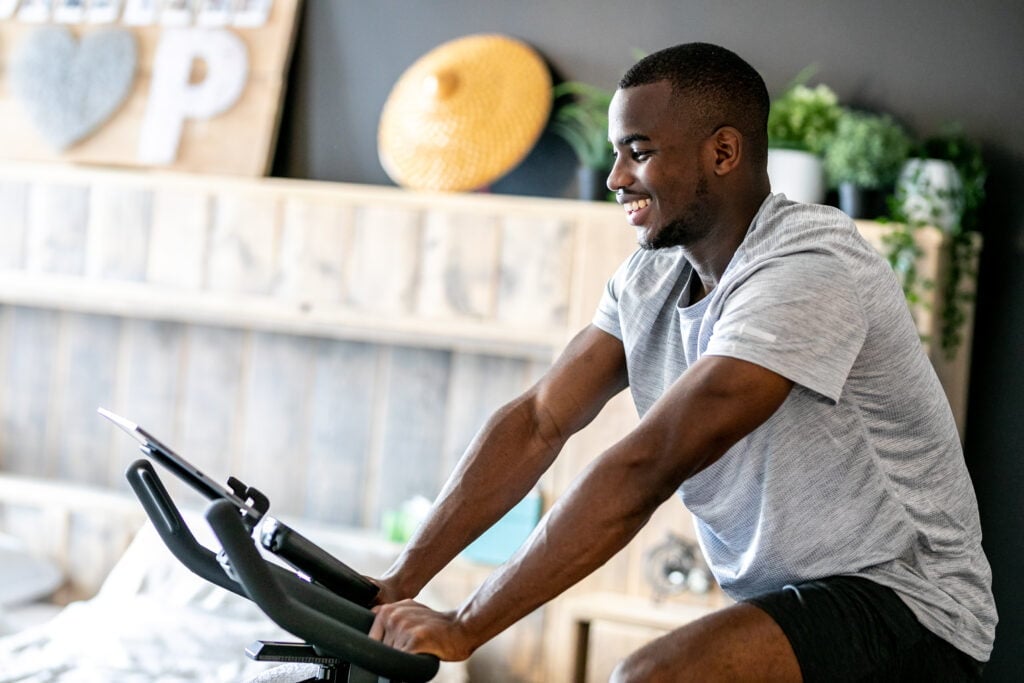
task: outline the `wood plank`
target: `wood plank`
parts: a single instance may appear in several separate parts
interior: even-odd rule
[[[354,241],[350,258],[346,265],[346,303],[357,310],[370,311],[386,316],[410,313],[414,308],[418,278],[420,254],[420,213],[399,207],[370,205],[359,207],[356,212]]]
[[[364,519],[365,500],[368,494],[366,483],[373,444],[374,408],[378,391],[379,347],[375,345],[331,340],[319,340],[314,351],[315,370],[311,395],[309,436],[309,463],[306,480],[307,499],[304,514],[315,519],[352,526],[370,526],[373,520]]]
[[[60,352],[65,355],[59,362],[63,372],[59,378],[64,385],[54,409],[54,423],[48,435],[56,457],[56,472],[59,478],[105,486],[120,485],[110,477],[114,435],[108,423],[96,414],[96,407],[112,404],[114,398],[122,321],[117,318],[69,313],[64,315],[66,345]]]
[[[418,291],[417,311],[424,316],[435,318],[462,318],[483,319],[493,317],[496,303],[498,272],[498,255],[501,233],[497,217],[439,211],[429,211],[424,214],[421,281]]]
[[[26,243],[26,270],[74,275],[81,275],[84,269],[89,192],[88,188],[81,185],[38,183],[33,185],[29,194],[28,215],[28,233]]]
[[[50,401],[57,387],[65,381],[56,374],[59,313],[20,307],[5,307],[5,353],[2,359],[4,383],[3,388],[4,399],[0,404],[0,454],[4,471],[33,476],[49,476],[53,475],[46,437],[48,424],[52,419]]]
[[[339,202],[313,201],[288,198],[284,202],[283,221],[281,239],[281,274],[274,292],[276,296],[301,302],[310,307],[323,303],[333,304],[341,301],[344,278],[343,273],[346,256],[352,247],[352,208]]]
[[[269,497],[275,510],[298,515],[305,507],[309,415],[308,415],[309,390],[312,379],[314,339],[253,332],[250,359],[247,369],[242,447],[236,459],[237,476],[251,486],[255,486]]]
[[[219,196],[213,205],[213,216],[205,281],[212,291],[265,295],[271,292],[278,273],[277,250],[279,235],[279,217],[280,203],[278,198],[250,193],[233,193]]]
[[[450,381],[447,401],[448,405],[443,454],[439,475],[443,481],[447,478],[475,436],[494,411],[518,395],[527,388],[527,365],[523,360],[475,354],[458,353],[453,355]]]
[[[0,269],[19,269],[24,267],[26,243],[26,222],[29,185],[22,181],[0,181],[0,237]]]
[[[9,364],[10,328],[10,322],[12,307],[0,303],[0,387],[9,387],[6,376]],[[6,469],[6,459],[7,446],[5,442],[6,426],[5,411],[5,403],[16,400],[16,397],[7,395],[4,391],[0,391],[0,474]]]
[[[237,330],[204,326],[189,326],[186,331],[186,356],[184,373],[179,444],[169,444],[200,469],[219,481],[225,481],[228,476],[234,474],[242,456],[239,452],[241,440],[237,433],[242,419],[243,372],[249,351],[247,333]],[[176,482],[164,477],[164,481],[173,496],[185,490]],[[180,498],[194,506],[202,503],[198,495],[190,491]]]
[[[569,222],[557,217],[544,220],[528,219],[511,216],[504,219],[502,231],[500,278],[497,308],[497,320],[524,325],[562,328],[566,325],[569,305],[572,264],[573,231]]]
[[[415,496],[423,496],[432,501],[441,487],[440,464],[443,445],[447,390],[450,372],[451,354],[444,352],[396,346],[391,351],[391,366],[386,386],[385,414],[375,481],[374,510],[371,519],[371,526],[379,526],[383,511],[398,510],[403,503]]]
[[[108,407],[141,426],[167,444],[177,444],[181,442],[178,418],[179,398],[182,392],[186,328],[179,324],[155,321],[125,319],[122,339],[122,361],[119,369],[115,404]],[[129,464],[142,456],[135,441],[117,431],[113,444],[110,477],[112,481],[123,483],[125,469]]]
[[[147,265],[148,241],[152,207],[152,193],[147,190],[120,187],[103,184],[92,186],[90,195],[85,265],[85,276],[101,279],[140,281],[145,279]]]
[[[571,304],[567,334],[573,335],[591,322],[606,285],[617,269],[637,248],[635,233],[626,225],[620,213],[616,211],[612,214],[583,216],[577,226]]]
[[[356,311],[342,305],[307,308],[303,304],[262,296],[203,291],[201,295],[188,291],[128,282],[103,282],[74,277],[9,271],[0,273],[0,302],[28,306],[192,323],[239,327],[310,336],[400,344],[549,360],[553,346],[565,338],[562,330],[555,328],[525,328],[488,321],[433,321],[411,316],[386,316],[373,310]]]
[[[153,190],[153,204],[146,278],[151,283],[189,290],[197,290],[204,287],[207,264],[207,245],[212,199],[206,191],[189,188],[169,187],[159,187]]]

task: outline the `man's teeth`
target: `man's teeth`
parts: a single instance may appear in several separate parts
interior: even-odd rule
[[[624,205],[624,207],[628,213],[631,213],[643,208],[644,208],[650,204],[650,199],[646,198],[630,202]]]

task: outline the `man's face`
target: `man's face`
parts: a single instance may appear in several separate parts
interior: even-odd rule
[[[609,112],[609,136],[617,158],[608,178],[608,187],[615,192],[626,213],[628,222],[636,228],[640,246],[649,249],[692,244],[707,236],[712,228],[713,214],[707,176],[700,155],[706,133],[695,132],[689,109],[674,100],[670,82],[663,81],[616,91]]]

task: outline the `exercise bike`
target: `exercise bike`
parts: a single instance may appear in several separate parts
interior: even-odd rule
[[[166,546],[177,559],[199,577],[254,602],[277,625],[298,638],[299,642],[257,641],[244,649],[247,656],[257,661],[314,664],[316,674],[297,683],[318,681],[360,683],[418,683],[432,680],[439,670],[439,661],[435,656],[402,652],[367,637],[375,616],[370,610],[378,590],[373,583],[290,527],[267,515],[270,500],[258,490],[230,476],[226,487],[210,478],[139,426],[101,407],[98,412],[137,440],[141,451],[166,468],[211,501],[204,514],[222,548],[216,553],[197,542],[149,460],[139,458],[126,469],[127,480]],[[260,548],[283,560],[284,565],[271,561],[261,553]]]

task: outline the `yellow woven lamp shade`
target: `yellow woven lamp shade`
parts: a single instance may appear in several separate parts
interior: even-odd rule
[[[378,128],[378,153],[385,172],[399,185],[410,188],[453,191],[472,190],[486,186],[515,167],[531,151],[547,124],[552,104],[551,79],[547,65],[533,49],[519,41],[500,35],[472,35],[442,44],[416,61],[398,80],[385,103]]]

